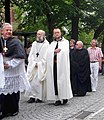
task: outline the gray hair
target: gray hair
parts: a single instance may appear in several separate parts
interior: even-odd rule
[[[2,28],[3,29],[7,26],[13,26],[9,23],[3,23]]]
[[[42,35],[45,36],[45,31],[43,30],[38,30],[37,32],[44,34]]]
[[[77,43],[81,45],[83,48],[83,42],[81,41],[77,41]]]

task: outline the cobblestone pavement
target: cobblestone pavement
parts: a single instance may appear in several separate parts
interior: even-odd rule
[[[74,97],[70,100],[69,101],[66,105],[54,106],[52,103],[52,101],[50,101],[42,103],[33,103],[31,104],[27,103],[28,98],[25,98],[23,94],[21,94],[20,106],[20,110],[18,115],[13,117],[4,118],[3,120],[104,120],[104,76],[100,75],[99,78],[98,84],[98,88],[96,92],[93,92],[87,93],[87,95],[83,97]]]

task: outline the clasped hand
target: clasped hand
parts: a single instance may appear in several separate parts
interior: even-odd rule
[[[54,50],[54,53],[58,53],[62,50],[60,49],[58,49],[58,48]]]

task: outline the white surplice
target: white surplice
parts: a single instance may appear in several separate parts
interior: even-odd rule
[[[57,54],[57,77],[58,93],[58,97],[60,100],[65,99],[69,99],[73,97],[71,88],[70,77],[70,68],[69,53],[69,41],[64,38],[62,40],[58,42],[58,48],[62,50],[58,53]],[[54,50],[56,46],[57,42],[58,41],[54,41],[50,44],[47,54],[47,99],[50,100],[56,100],[55,92],[54,87],[53,66],[54,60],[53,62],[54,58]]]
[[[44,42],[40,43],[35,41],[33,42],[31,50],[28,58],[28,63],[29,61],[27,68],[27,73],[28,79],[30,82],[31,87],[31,91],[29,97],[32,97],[37,98],[41,100],[44,100],[46,96],[46,72],[47,72],[46,67],[46,57],[47,51],[49,44],[49,43],[46,39]],[[35,66],[37,62],[38,68],[35,67]],[[39,54],[37,57],[37,53]]]
[[[25,60],[23,59],[19,59],[15,58],[11,59],[10,57],[4,57],[3,59],[5,63],[9,65],[9,68],[4,70],[5,82],[5,84],[3,88],[1,89],[0,87],[0,94],[2,94],[7,95],[8,93],[11,94],[14,92],[15,93],[19,92],[17,91],[24,92],[22,91],[29,91],[30,89],[30,85],[28,81],[26,76],[25,65]],[[27,93],[28,92],[26,92],[25,96]]]
[[[0,88],[3,88],[5,84],[4,71],[3,58],[2,54],[0,52]]]

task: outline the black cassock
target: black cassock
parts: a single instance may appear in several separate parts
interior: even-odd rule
[[[85,48],[81,48],[83,49],[77,49],[73,50],[70,57],[71,57],[70,61],[71,59],[71,82],[73,95],[83,96],[86,95],[86,92],[91,92],[91,84],[90,73],[91,75],[90,66],[90,62],[88,52]]]
[[[0,37],[0,53],[4,52],[3,51],[3,46],[2,37]]]

